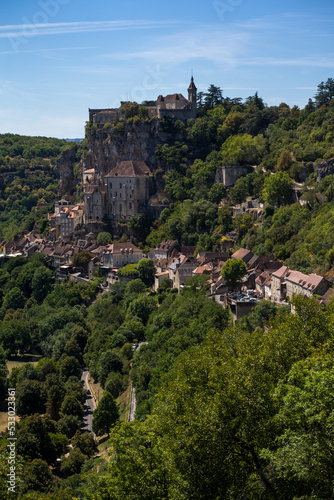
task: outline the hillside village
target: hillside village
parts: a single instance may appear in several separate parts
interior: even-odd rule
[[[240,248],[234,252],[201,252],[194,257],[195,247],[182,247],[175,241],[164,241],[146,255],[131,242],[117,242],[104,246],[98,246],[94,234],[89,234],[83,239],[79,239],[74,243],[63,241],[61,236],[57,242],[50,242],[34,233],[30,233],[19,241],[3,244],[2,257],[16,257],[20,255],[28,257],[36,253],[44,254],[48,264],[56,273],[56,278],[60,281],[69,280],[75,283],[86,284],[97,275],[103,276],[101,290],[107,291],[109,286],[122,281],[126,283],[137,278],[136,272],[124,274],[117,272],[132,264],[136,264],[146,257],[154,262],[155,274],[153,290],[157,291],[166,279],[171,281],[171,286],[180,292],[190,278],[205,276],[209,288],[207,295],[225,308],[229,306],[234,321],[250,313],[258,301],[265,299],[279,305],[287,305],[294,295],[305,297],[316,297],[321,303],[326,304],[334,297],[334,292],[329,281],[323,277],[313,273],[307,275],[289,268],[271,256],[258,256],[246,249]],[[240,259],[247,265],[247,273],[237,287],[230,289],[221,275],[222,268],[229,259]],[[77,269],[73,264],[73,256],[83,251],[92,255],[87,270]]]
[[[0,396],[7,403],[0,405],[0,450],[6,450],[9,430],[7,405],[15,393],[18,475],[23,478],[17,498],[123,498],[263,499],[332,498],[333,484],[332,458],[334,281],[334,81],[319,85],[319,94],[302,109],[284,104],[268,107],[256,93],[245,100],[224,97],[221,88],[211,85],[206,93],[198,93],[192,77],[188,90],[188,99],[178,92],[139,104],[124,101],[118,109],[90,109],[85,138],[80,144],[45,138],[24,138],[11,134],[0,136]],[[6,497],[6,486],[0,480],[0,497]],[[1,453],[0,465],[7,466]]]
[[[308,275],[289,268],[273,255],[258,256],[246,248],[239,248],[236,233],[232,231],[217,250],[195,252],[195,246],[180,245],[176,240],[165,240],[146,254],[123,235],[121,242],[115,242],[106,246],[98,246],[97,236],[106,221],[115,229],[118,224],[130,221],[133,217],[150,213],[151,208],[150,199],[157,191],[155,172],[159,166],[159,162],[144,161],[145,145],[135,154],[129,154],[129,159],[117,162],[108,157],[100,164],[98,155],[89,153],[82,163],[82,172],[80,180],[83,202],[76,203],[74,196],[68,194],[54,204],[54,212],[48,214],[49,228],[47,235],[42,237],[34,231],[16,241],[2,244],[2,257],[13,257],[19,255],[30,256],[34,253],[42,253],[59,281],[68,280],[84,284],[98,274],[104,278],[100,289],[105,291],[116,282],[123,281],[127,282],[136,277],[130,273],[123,275],[117,271],[146,257],[154,262],[155,280],[153,288],[156,292],[165,279],[170,280],[171,286],[180,292],[191,277],[206,276],[209,287],[207,294],[225,308],[229,306],[235,320],[250,313],[256,303],[263,299],[285,306],[294,294],[305,297],[315,296],[325,305],[332,296],[331,281],[313,273]],[[165,119],[186,121],[197,117],[197,89],[192,75],[188,91],[188,99],[177,93],[158,97],[154,105],[145,107],[149,119],[158,124]],[[256,167],[248,164],[227,164],[216,166],[214,184],[232,189],[240,178],[254,171]],[[99,130],[115,126],[124,120],[127,103],[122,102],[119,109],[89,109],[89,124]],[[247,274],[235,289],[230,289],[221,276],[222,267],[231,259],[240,259],[247,265]],[[232,206],[232,216],[249,214],[253,221],[262,221],[265,205],[253,196],[244,202]],[[73,267],[73,256],[83,251],[89,252],[91,258],[87,270]],[[300,184],[295,183],[293,197],[302,205],[308,203],[307,195],[300,193]],[[317,170],[320,179],[332,173],[331,162],[326,163]],[[322,203],[326,202],[325,194],[317,194]],[[158,214],[169,205],[165,203],[158,209]],[[65,150],[64,157],[69,155]],[[220,206],[224,207],[223,199]]]
[[[0,130],[0,500],[334,500],[334,146],[333,1],[248,2],[240,0],[173,2],[38,0],[2,2],[0,33],[2,62]]]

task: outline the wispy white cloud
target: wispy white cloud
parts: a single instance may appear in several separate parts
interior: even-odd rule
[[[19,50],[15,51],[16,54],[29,53],[38,53],[45,54],[55,52],[64,52],[82,50],[92,50],[98,48],[95,46],[92,46],[88,47],[71,47],[53,48],[35,49]],[[9,51],[0,51],[0,55],[6,55],[10,54],[11,55],[13,54],[13,50]]]
[[[138,30],[174,27],[181,24],[177,21],[128,20],[115,20],[112,21],[78,22],[50,23],[38,24],[5,25],[0,26],[0,38],[12,38],[22,36],[29,38],[35,36],[73,34],[87,32],[117,31],[122,30]]]
[[[282,66],[305,67],[334,68],[334,58],[330,55],[324,56],[316,55],[311,56],[296,58],[264,57],[260,57],[240,58],[238,63],[242,65],[253,66]]]
[[[233,65],[235,60],[236,55],[241,54],[243,49],[250,40],[250,35],[245,32],[239,32],[224,30],[213,30],[212,27],[207,29],[204,28],[195,30],[186,31],[163,37],[155,40],[155,44],[152,48],[128,52],[116,52],[102,55],[103,58],[125,61],[123,60],[140,59],[163,64],[177,64],[192,60],[207,60],[215,63]]]
[[[307,87],[291,87],[292,90],[315,90],[318,88],[315,86],[311,86]]]

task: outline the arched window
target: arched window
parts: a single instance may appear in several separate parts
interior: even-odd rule
[[[121,214],[122,212],[122,204],[120,204],[120,210],[119,210]]]

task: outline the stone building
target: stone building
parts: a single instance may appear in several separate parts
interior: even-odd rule
[[[329,287],[329,284],[325,278],[313,273],[306,275],[298,271],[291,270],[287,274],[285,278],[286,290],[286,295],[290,300],[294,294],[299,295],[306,297],[311,297],[314,295],[318,295],[322,296],[326,293]]]
[[[191,81],[188,90],[188,100],[181,94],[175,93],[177,94],[168,95],[164,97],[161,94],[158,98],[156,102],[157,115],[160,120],[165,117],[169,117],[182,120],[192,118],[196,118],[197,110],[197,89],[195,85],[193,77],[191,77]]]
[[[271,300],[271,292],[272,276],[270,272],[264,271],[255,279],[255,285],[256,291],[258,291],[261,297],[266,300]]]
[[[108,269],[119,268],[124,266],[128,264],[135,264],[139,262],[143,257],[142,251],[130,242],[126,242],[122,243],[117,242],[107,246],[105,251],[103,254],[103,267]]]
[[[166,96],[160,95],[157,99],[155,106],[149,106],[148,109],[149,118],[157,117],[158,119],[162,119],[167,116],[175,119],[186,120],[192,118],[196,118],[197,112],[197,89],[192,75],[190,84],[188,88],[188,100],[180,93],[171,94]],[[122,108],[92,109],[89,108],[89,121],[97,126],[118,121],[122,116]]]
[[[275,302],[280,302],[284,301],[286,297],[285,278],[290,269],[286,266],[283,266],[276,271],[272,273],[271,288],[271,300]]]
[[[272,273],[271,290],[271,299],[276,302],[284,301],[287,298],[292,299],[293,295],[301,295],[305,297],[311,297],[315,295],[324,295],[327,291],[329,287],[328,281],[323,277],[313,273],[306,275],[298,271],[292,270],[285,266]]]
[[[166,240],[160,243],[159,243],[157,247],[150,252],[149,251],[148,257],[152,259],[152,260],[169,259],[171,256],[173,251],[176,250],[180,250],[180,246],[176,240]]]
[[[68,201],[63,199],[55,203],[55,210],[53,214],[49,216],[50,228],[53,233],[55,238],[57,239],[60,237],[68,237],[73,234],[75,229],[78,225],[83,223],[84,204],[70,205]]]
[[[85,208],[85,223],[98,222],[105,218],[112,221],[128,220],[137,214],[145,212],[149,198],[153,191],[153,176],[151,170],[144,161],[122,161],[105,176],[101,179],[91,173],[91,177],[85,176],[83,185]],[[103,185],[99,184],[103,181]]]
[[[84,195],[85,217],[85,223],[102,221],[106,214],[105,210],[106,202],[106,194],[103,186],[95,184],[84,185]]]
[[[144,161],[123,161],[104,178],[105,191],[106,195],[106,214],[109,220],[118,220],[122,219],[128,220],[137,214],[144,212],[146,210],[149,198],[153,190],[153,176],[151,171]]]
[[[92,121],[94,125],[109,123],[116,121],[121,117],[119,109],[116,108],[112,109],[111,108],[107,109],[90,109],[89,107],[89,121]]]
[[[158,121],[154,120],[153,125],[144,123],[125,134],[119,134],[107,144],[103,141],[95,141],[101,145],[94,150],[90,151],[84,163],[84,170],[82,176],[85,209],[84,220],[86,224],[108,220],[115,223],[121,220],[129,220],[135,215],[147,212],[153,213],[156,205],[149,206],[149,200],[154,191],[153,175],[148,164],[152,167],[156,164],[155,150]],[[192,76],[188,91],[188,99],[177,93],[165,96],[160,95],[154,106],[148,106],[149,117],[161,119],[167,117],[183,120],[196,117],[197,103],[196,104],[197,90]],[[89,120],[99,129],[103,124],[117,121],[123,117],[122,106],[117,109],[89,109]],[[143,127],[149,127],[149,130],[143,131]]]
[[[244,248],[240,248],[232,254],[231,258],[240,259],[244,261],[246,265],[247,265],[254,255],[250,250]]]

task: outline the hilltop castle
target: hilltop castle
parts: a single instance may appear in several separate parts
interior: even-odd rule
[[[141,138],[137,139],[141,147],[129,148],[128,154],[119,159],[112,160],[106,150],[107,146],[103,147],[102,156],[91,154],[90,168],[83,171],[84,210],[84,223],[97,222],[107,219],[111,221],[128,220],[134,216],[147,210],[149,199],[154,192],[153,174],[151,169],[146,162],[144,156],[147,152]],[[159,95],[154,106],[148,106],[148,117],[160,120],[166,117],[176,119],[185,120],[196,117],[197,111],[196,102],[197,90],[192,76],[188,91],[188,100],[181,94],[177,93],[165,96]],[[123,117],[121,108],[115,109],[89,109],[89,120],[99,129],[106,123],[116,122]],[[124,140],[129,144],[135,140],[132,131],[130,140],[129,133]],[[106,157],[110,172],[101,167]],[[121,139],[117,139],[116,150],[120,147]],[[152,160],[149,166],[154,167]]]
[[[197,89],[192,75],[190,84],[188,88],[188,100],[180,93],[171,94],[166,96],[159,95],[154,106],[148,106],[148,110],[149,118],[157,117],[158,119],[162,119],[167,116],[175,119],[186,120],[190,118],[196,118],[197,110],[196,97],[197,99]],[[89,109],[89,121],[96,125],[118,121],[122,116],[121,108],[108,108],[106,109]]]

